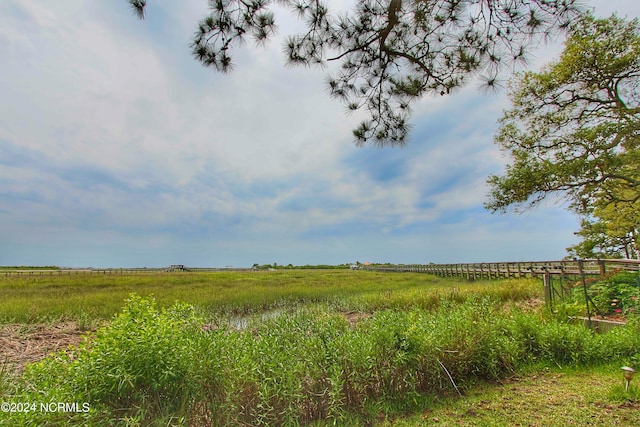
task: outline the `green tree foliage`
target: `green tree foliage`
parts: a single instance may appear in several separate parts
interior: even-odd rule
[[[512,160],[503,176],[493,175],[487,180],[491,187],[490,199],[486,206],[490,210],[503,212],[512,207],[528,209],[552,194],[560,194],[570,202],[570,208],[583,217],[583,228],[579,234],[586,240],[573,250],[579,255],[621,251],[637,238],[639,226],[640,188],[640,24],[638,20],[627,21],[614,15],[604,20],[587,16],[571,29],[560,59],[538,72],[520,74],[510,90],[512,108],[504,113],[496,137],[498,145]]]
[[[191,45],[194,56],[203,64],[225,73],[233,67],[232,50],[248,38],[259,44],[266,42],[275,33],[276,24],[272,10],[275,4],[288,8],[306,24],[306,32],[287,37],[284,48],[288,63],[292,65],[321,66],[337,60],[341,66],[338,72],[327,79],[330,94],[344,103],[348,110],[367,109],[370,118],[353,131],[357,144],[400,145],[405,143],[409,133],[410,104],[428,93],[444,95],[465,84],[472,75],[484,73],[483,79],[489,89],[497,86],[499,70],[526,60],[527,50],[531,43],[569,25],[580,14],[576,0],[421,0],[357,0],[354,12],[341,14],[331,10],[326,1],[314,0],[209,0],[209,13],[199,23]],[[144,18],[146,0],[127,0],[140,18]]]
[[[640,255],[638,241],[640,218],[640,198],[633,203],[614,201],[610,202],[606,199],[599,202],[590,216],[584,216],[581,221],[581,230],[575,234],[584,240],[568,248],[569,255],[580,258],[606,257],[621,258],[636,258]]]

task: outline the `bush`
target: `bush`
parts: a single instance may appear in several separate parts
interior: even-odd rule
[[[157,419],[177,412],[186,406],[195,393],[191,370],[195,359],[194,338],[200,324],[191,306],[179,304],[159,312],[153,299],[132,296],[127,300],[123,311],[107,326],[98,330],[93,338],[82,343],[77,350],[59,353],[40,362],[27,366],[24,375],[28,388],[38,394],[32,401],[56,402],[89,402],[94,416],[100,413],[117,414],[117,419]]]
[[[155,300],[133,296],[127,302],[124,309],[109,326],[99,330],[92,342],[74,363],[79,379],[79,386],[85,389],[88,398],[93,401],[112,402],[115,407],[131,406],[153,397],[164,405],[173,406],[189,394],[189,372],[194,360],[193,347],[193,335],[199,329],[200,323],[195,315],[193,307],[178,303],[169,309],[160,311],[155,307]]]
[[[623,272],[614,275],[606,279],[588,285],[587,293],[595,305],[602,314],[609,315],[617,314],[624,315],[634,314],[640,312],[640,277],[637,273]],[[584,304],[584,292],[581,286],[574,288],[572,298],[573,302]]]

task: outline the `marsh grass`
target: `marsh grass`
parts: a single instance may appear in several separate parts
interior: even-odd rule
[[[442,299],[462,301],[472,295],[490,295],[505,302],[542,297],[542,289],[538,280],[510,280],[469,282],[462,279],[437,277],[418,273],[385,273],[366,271],[332,270],[277,270],[279,271],[192,273],[148,273],[133,275],[91,275],[0,277],[0,323],[51,323],[67,320],[79,321],[88,327],[97,321],[110,318],[121,310],[125,299],[132,293],[142,296],[154,296],[159,306],[167,307],[178,301],[194,305],[199,310],[212,316],[241,316],[279,308],[288,308],[317,303],[333,310],[370,312],[390,308],[436,308]]]

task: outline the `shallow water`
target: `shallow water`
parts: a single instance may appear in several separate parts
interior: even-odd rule
[[[234,316],[229,319],[229,327],[233,329],[243,330],[253,324],[259,323],[263,321],[275,318],[282,314],[287,313],[292,313],[291,309],[278,308],[258,313],[240,316]]]

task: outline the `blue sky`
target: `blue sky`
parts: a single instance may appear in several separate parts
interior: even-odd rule
[[[137,21],[124,0],[99,2],[68,0],[62,2],[5,0],[0,5],[0,186],[0,265],[48,265],[110,267],[184,265],[195,266],[250,266],[254,263],[333,264],[359,261],[409,263],[504,261],[560,259],[575,239],[578,222],[561,204],[551,202],[524,214],[493,215],[482,208],[487,196],[486,176],[503,171],[506,161],[492,141],[497,120],[508,105],[505,93],[486,95],[473,84],[453,96],[427,97],[414,106],[412,139],[405,148],[358,148],[352,143],[351,130],[360,122],[359,114],[346,114],[343,106],[327,96],[324,71],[285,67],[279,39],[262,48],[247,47],[235,54],[236,71],[220,75],[192,60],[188,45],[198,19],[206,13],[206,1],[150,1],[146,21]],[[599,15],[640,16],[640,3],[635,0],[605,1],[584,2]],[[557,43],[535,51],[531,67],[538,67],[560,53]],[[295,30],[297,23],[281,14],[280,36]]]

